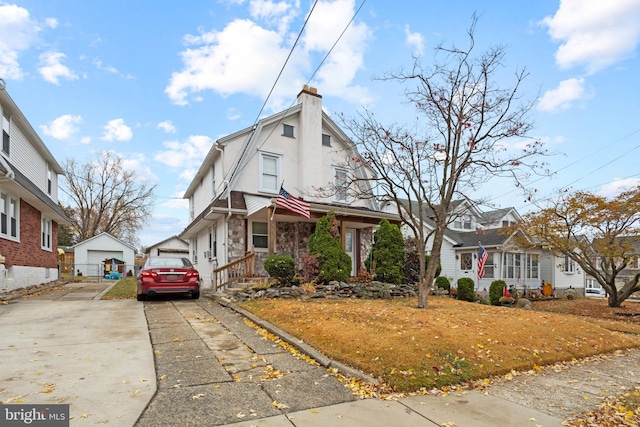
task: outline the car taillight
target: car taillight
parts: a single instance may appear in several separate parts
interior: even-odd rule
[[[199,277],[199,273],[196,271],[191,271],[187,273],[186,273],[185,277],[186,279],[195,278],[193,277],[197,278]]]
[[[143,278],[157,278],[159,277],[157,273],[153,271],[144,271],[140,273],[140,277]]]

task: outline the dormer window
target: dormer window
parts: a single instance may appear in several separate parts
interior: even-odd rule
[[[294,127],[290,125],[284,124],[283,125],[283,136],[285,136],[293,138],[294,136]]]

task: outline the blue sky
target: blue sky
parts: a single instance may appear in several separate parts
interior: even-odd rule
[[[187,201],[180,198],[214,140],[254,123],[314,2],[310,0],[195,0],[184,2],[101,0],[33,0],[0,2],[0,77],[6,81],[7,90],[57,159],[93,160],[96,153],[110,149],[124,157],[141,178],[158,186],[153,219],[140,235],[142,245],[149,245],[181,232],[187,224]],[[412,55],[420,55],[424,64],[431,63],[436,45],[464,44],[472,13],[479,14],[476,36],[478,50],[500,43],[508,47],[503,85],[511,84],[513,72],[523,66],[530,71],[522,92],[530,99],[539,98],[531,117],[536,125],[532,134],[558,154],[548,160],[555,176],[534,182],[540,198],[551,196],[556,189],[567,187],[614,195],[619,186],[640,184],[640,61],[637,54],[640,37],[640,0],[592,1],[574,0],[534,2],[455,0],[445,2],[368,0],[319,1],[262,115],[288,108],[304,83],[318,88],[326,112],[353,116],[367,104],[381,121],[402,122],[413,114],[403,103],[403,86],[372,78],[411,64]],[[531,208],[515,188],[503,183],[490,183],[480,192],[498,207],[515,206],[522,214]],[[319,65],[354,15],[355,19],[319,69]]]

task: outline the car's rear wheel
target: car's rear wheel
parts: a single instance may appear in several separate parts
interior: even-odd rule
[[[146,299],[146,295],[142,294],[137,294],[137,301],[145,301]]]
[[[195,299],[199,299],[200,296],[200,292],[199,291],[197,292],[193,292],[191,295],[192,298]]]

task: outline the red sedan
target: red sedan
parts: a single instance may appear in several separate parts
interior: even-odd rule
[[[143,301],[149,296],[164,294],[185,294],[194,299],[200,298],[200,278],[198,272],[187,258],[180,257],[158,256],[152,256],[147,259],[137,278],[137,301]]]

